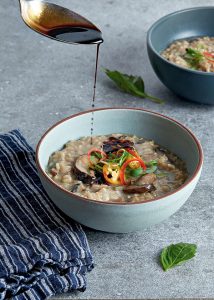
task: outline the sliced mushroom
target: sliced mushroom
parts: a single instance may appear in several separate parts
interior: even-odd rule
[[[168,154],[170,152],[168,150],[160,146],[157,146],[156,149],[156,151],[160,152],[164,154]]]
[[[120,139],[112,137],[111,136],[108,140],[103,142],[103,151],[108,154],[108,153],[118,151],[119,149],[128,148],[133,148],[134,144],[132,141],[124,139]]]
[[[158,166],[159,168],[167,171],[171,171],[175,170],[175,165],[174,165],[170,163],[164,162],[160,160],[158,160]]]
[[[96,171],[90,169],[89,166],[88,156],[86,155],[80,155],[76,160],[74,165],[73,172],[77,179],[81,181],[86,184],[95,184],[93,183],[99,184],[106,183],[102,174]]]
[[[131,185],[124,188],[123,191],[124,193],[129,194],[142,193],[151,192],[157,189],[155,187],[153,184],[145,184],[140,186],[135,185],[131,186]]]
[[[152,174],[147,174],[143,176],[142,176],[134,183],[137,185],[152,184],[156,181],[157,177],[154,173],[150,173]]]
[[[143,144],[147,141],[143,138],[139,138],[139,139],[136,144]]]
[[[172,164],[176,163],[177,159],[177,157],[168,150],[160,146],[159,145],[156,149],[157,154],[158,152],[165,155],[170,163],[174,163]]]
[[[74,165],[73,172],[77,179],[81,181],[86,184],[91,184],[95,182],[96,180],[95,174],[94,171],[89,169],[89,165],[88,156],[86,155],[80,155],[76,160]]]

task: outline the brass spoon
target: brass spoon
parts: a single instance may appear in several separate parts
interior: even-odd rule
[[[74,44],[99,44],[103,42],[102,35],[101,31],[92,23],[85,18],[72,11],[68,9],[52,3],[45,2],[38,0],[19,0],[20,3],[21,15],[25,23],[33,30],[45,36],[56,40],[62,42]]]

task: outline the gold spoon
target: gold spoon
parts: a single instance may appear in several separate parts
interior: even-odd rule
[[[42,1],[38,0],[19,0],[20,3],[21,15],[25,23],[33,30],[45,36],[56,40],[62,42],[74,44],[99,44],[103,42],[102,35],[101,31],[92,23],[85,18],[72,11],[68,9],[55,4]]]

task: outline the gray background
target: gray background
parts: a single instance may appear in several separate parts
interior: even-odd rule
[[[177,119],[191,128],[200,140],[204,149],[205,163],[200,181],[191,197],[179,212],[163,223],[147,230],[130,234],[109,234],[85,229],[95,259],[96,267],[88,276],[88,287],[85,293],[63,296],[67,298],[133,298],[214,297],[214,247],[213,222],[214,206],[213,198],[214,162],[213,148],[214,134],[214,107],[195,104],[181,100],[164,87],[155,76],[149,63],[146,50],[146,32],[154,21],[166,14],[182,8],[205,5],[214,5],[214,0],[158,0],[60,0],[56,1],[56,3],[63,5],[87,17],[102,29],[105,42],[101,48],[100,59],[100,66],[140,75],[144,78],[147,91],[166,100],[166,105],[160,105],[124,94],[117,90],[101,71],[99,71],[96,107],[124,106],[145,108],[163,113]],[[22,22],[19,15],[18,0],[1,0],[0,5],[0,118],[0,131],[5,132],[19,127],[31,144],[35,146],[43,132],[55,122],[74,113],[89,109],[91,104],[95,54],[95,46],[73,46],[55,42],[30,31]],[[198,254],[195,259],[166,273],[162,271],[158,261],[160,250],[166,245],[180,241],[196,243],[198,247]]]

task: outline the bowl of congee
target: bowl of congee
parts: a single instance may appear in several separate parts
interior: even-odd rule
[[[186,201],[193,191],[200,177],[203,160],[202,148],[199,142],[192,132],[183,125],[172,119],[157,113],[135,108],[105,108],[80,113],[67,118],[52,126],[43,136],[38,144],[36,154],[36,161],[41,181],[47,193],[56,206],[73,219],[82,224],[95,229],[108,232],[123,233],[143,229],[163,221],[176,212]],[[91,134],[91,117],[94,118],[93,134]]]
[[[152,66],[156,74],[163,84],[178,95],[188,100],[205,104],[214,104],[214,6],[210,7],[199,7],[191,8],[175,12],[163,17],[154,23],[149,30],[147,36],[147,46],[149,58]]]

